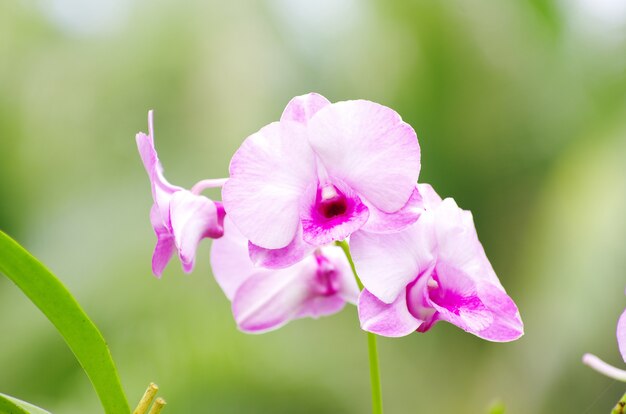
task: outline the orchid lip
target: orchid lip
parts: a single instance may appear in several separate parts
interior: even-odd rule
[[[339,191],[333,184],[326,184],[319,188],[316,201],[318,213],[326,219],[330,220],[338,216],[345,214],[348,208],[347,200],[344,194]]]
[[[369,212],[355,191],[339,179],[334,177],[323,181],[313,182],[307,187],[305,201],[300,210],[300,217],[303,228],[303,238],[307,243],[317,246],[321,246],[338,240],[342,240],[363,226],[368,218]]]
[[[407,306],[410,313],[416,318],[430,324],[436,312],[436,311],[429,302],[431,293],[436,293],[440,286],[435,277],[437,275],[424,272],[418,276],[415,280],[408,285],[406,290],[407,302]],[[421,278],[427,278],[426,282]]]

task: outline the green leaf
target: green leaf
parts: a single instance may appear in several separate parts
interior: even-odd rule
[[[0,414],[50,414],[49,412],[43,409],[33,405],[29,403],[7,395],[0,393]]]
[[[0,231],[0,271],[10,278],[24,293],[47,317],[63,337],[91,381],[107,414],[123,414],[130,413],[130,409],[109,350],[100,332],[66,288],[47,268],[4,232]]]

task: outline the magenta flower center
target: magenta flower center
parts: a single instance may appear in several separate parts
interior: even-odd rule
[[[332,184],[327,184],[318,189],[317,200],[317,210],[320,215],[327,219],[331,219],[337,216],[345,214],[348,208],[348,203],[346,197]]]

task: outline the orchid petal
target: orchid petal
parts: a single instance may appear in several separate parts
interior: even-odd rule
[[[337,246],[329,245],[320,248],[316,253],[317,267],[317,276],[309,282],[310,295],[302,304],[299,312],[296,317],[311,317],[316,318],[338,312],[343,308],[346,302],[356,304],[360,292],[352,271],[351,267],[343,250]],[[323,279],[324,271],[327,275],[331,275],[332,280]]]
[[[292,121],[306,124],[313,115],[323,107],[331,103],[324,97],[316,93],[310,93],[308,94],[294,97],[287,105],[281,116],[280,121]]]
[[[437,241],[437,251],[438,261],[462,270],[476,280],[485,280],[500,287],[500,282],[491,265],[478,238],[472,217],[471,212],[460,209],[452,198],[446,198],[436,210],[435,219],[435,229]]]
[[[411,314],[408,309],[406,301],[406,296],[403,291],[391,304],[387,304],[381,301],[366,289],[361,292],[358,304],[358,311],[362,329],[375,334],[390,337],[399,337],[408,335],[418,329],[422,322]]]
[[[501,287],[493,285],[488,282],[479,280],[473,280],[471,276],[457,269],[438,264],[436,271],[439,287],[429,294],[431,306],[437,310],[439,319],[449,322],[472,334],[487,340],[498,342],[505,342],[517,339],[523,334],[523,325],[516,305]]]
[[[493,285],[487,282],[479,282],[478,291],[480,299],[493,315],[493,322],[485,329],[475,334],[484,339],[496,342],[507,342],[515,340],[521,337],[524,333],[524,327],[517,306],[513,301],[500,286]]]
[[[334,271],[337,278],[338,291],[338,295],[345,301],[356,305],[357,304],[360,291],[348,260],[344,252],[341,247],[334,245],[329,245],[321,248],[322,255],[327,258],[334,267]]]
[[[384,212],[391,213],[401,209],[410,198],[418,178],[420,167],[420,151],[415,132],[410,125],[406,124],[396,112],[384,106],[369,101],[360,100],[334,103],[323,107],[308,121],[309,141],[331,177],[340,179],[375,206]]]
[[[302,237],[302,231],[300,227],[294,238],[286,247],[279,249],[266,249],[249,242],[249,256],[255,266],[274,269],[283,268],[290,266],[301,260],[315,249],[315,247],[304,241]]]
[[[148,119],[149,125],[149,136],[141,132],[136,135],[136,141],[141,158],[150,180],[154,202],[158,205],[161,216],[167,225],[167,221],[169,206],[169,199],[174,192],[182,190],[182,188],[171,184],[163,177],[163,170],[156,151],[154,143],[153,118],[153,112],[149,111]]]
[[[221,231],[218,231],[217,236],[214,238],[218,238],[222,236],[224,232],[223,230],[224,226],[224,222],[226,214],[225,210],[221,201],[215,201],[211,200],[215,205],[217,213],[217,223],[218,229],[221,229]]]
[[[439,287],[429,295],[431,305],[439,314],[439,318],[449,322],[459,327],[464,330],[475,334],[486,329],[493,321],[493,315],[482,301],[477,292],[476,284],[470,277],[455,269],[444,269],[438,264],[436,269]]]
[[[442,201],[442,199],[436,192],[430,184],[421,183],[417,185],[417,188],[422,200],[422,205],[424,209],[429,210],[434,209],[440,205]]]
[[[431,287],[434,283],[433,274],[433,267],[425,271],[406,287],[406,297],[407,307],[410,313],[416,318],[425,322],[418,329],[419,332],[426,332],[440,319],[436,309],[432,305],[429,296]]]
[[[153,253],[152,262],[152,268],[154,275],[158,278],[160,278],[164,269],[170,261],[175,249],[175,245],[173,237],[166,227],[163,224],[158,207],[155,203],[150,210],[150,218],[152,225],[157,237],[157,242]]]
[[[321,247],[314,255],[310,254],[294,265],[283,269],[267,269],[255,267],[248,256],[248,242],[227,216],[224,222],[225,233],[222,238],[214,240],[211,252],[211,263],[216,280],[226,295],[233,303],[233,312],[239,328],[247,332],[263,332],[275,329],[294,319],[307,316],[317,317],[337,312],[344,306],[346,301],[356,301],[358,290],[348,262],[342,250],[336,246]]]
[[[316,170],[314,154],[306,139],[304,126],[294,122],[285,121],[268,125],[246,139],[230,161],[230,178],[224,186],[222,192],[225,209],[241,232],[255,245],[269,249],[279,249],[288,245],[293,239],[298,229],[300,199],[309,184],[316,181]]]
[[[620,317],[618,322],[617,329],[617,339],[620,352],[625,362],[626,362],[626,309]]]
[[[229,300],[233,299],[237,290],[244,282],[248,277],[257,271],[253,264],[248,257],[248,241],[234,225],[228,215],[224,220],[224,235],[220,238],[213,240],[210,255],[211,266],[214,277],[226,296]]]
[[[440,286],[441,297],[439,301],[433,299],[433,307],[438,310],[441,319],[446,320],[484,339],[501,342],[517,339],[523,334],[523,325],[517,308],[514,302],[506,293],[492,267],[477,236],[471,213],[460,209],[453,200],[448,198],[442,201],[435,210],[435,230],[437,241],[437,259],[436,272]]]
[[[380,234],[361,231],[355,232],[350,239],[350,246],[353,259],[360,278],[366,289],[383,302],[392,303],[405,288],[411,282],[420,274],[433,265],[434,259],[434,234],[432,230],[433,214],[425,212],[416,223],[400,233]]]
[[[233,300],[233,311],[237,324],[242,331],[253,333],[262,333],[279,328],[291,320],[304,317],[318,317],[335,313],[341,310],[345,305],[345,301],[339,296],[335,294],[324,294],[318,291],[316,281],[318,266],[313,256],[309,256],[304,260],[289,268],[271,271],[263,269],[259,269],[246,280],[237,291]]]
[[[223,234],[223,228],[219,224],[217,208],[213,202],[204,196],[199,196],[185,190],[173,194],[170,204],[170,214],[171,222],[174,238],[179,252],[179,256],[185,272],[190,273],[194,267],[196,250],[200,241],[206,237],[210,237],[214,238],[219,237]]]
[[[317,269],[313,260],[307,260],[289,268],[271,271],[260,269],[246,280],[236,292],[232,304],[234,317],[240,329],[246,332],[260,333],[279,328],[297,316],[301,310],[303,305],[310,297],[307,280],[307,273],[314,274]]]
[[[339,312],[345,307],[346,301],[342,298],[333,294],[332,296],[312,296],[307,299],[300,305],[300,309],[295,318],[311,317],[316,319],[320,317],[330,315]]]
[[[417,221],[424,209],[422,197],[416,187],[413,192],[410,199],[401,209],[394,213],[386,213],[372,205],[366,201],[364,201],[370,213],[367,221],[362,230],[375,233],[395,233],[401,231]]]

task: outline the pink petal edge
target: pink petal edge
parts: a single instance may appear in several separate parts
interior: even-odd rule
[[[386,213],[365,200],[364,201],[370,213],[369,217],[362,230],[374,233],[395,233],[403,230],[417,221],[424,210],[424,202],[419,191],[416,187],[407,203],[401,209],[394,213]]]
[[[626,362],[626,309],[621,315],[618,321],[617,330],[617,336],[618,346],[624,362]]]
[[[298,262],[313,251],[316,247],[305,242],[302,237],[302,229],[300,227],[294,238],[286,247],[279,249],[266,249],[256,245],[248,241],[250,259],[255,266],[273,269],[278,269],[288,267]]]
[[[303,95],[297,96],[291,99],[284,110],[279,121],[293,121],[306,124],[310,118],[322,108],[331,103],[323,96],[316,93],[311,93]]]
[[[391,304],[387,304],[381,301],[364,288],[360,295],[358,303],[358,311],[362,329],[375,334],[388,337],[400,337],[408,335],[417,330],[422,322],[414,317],[409,311],[407,306],[405,293],[400,294]]]

